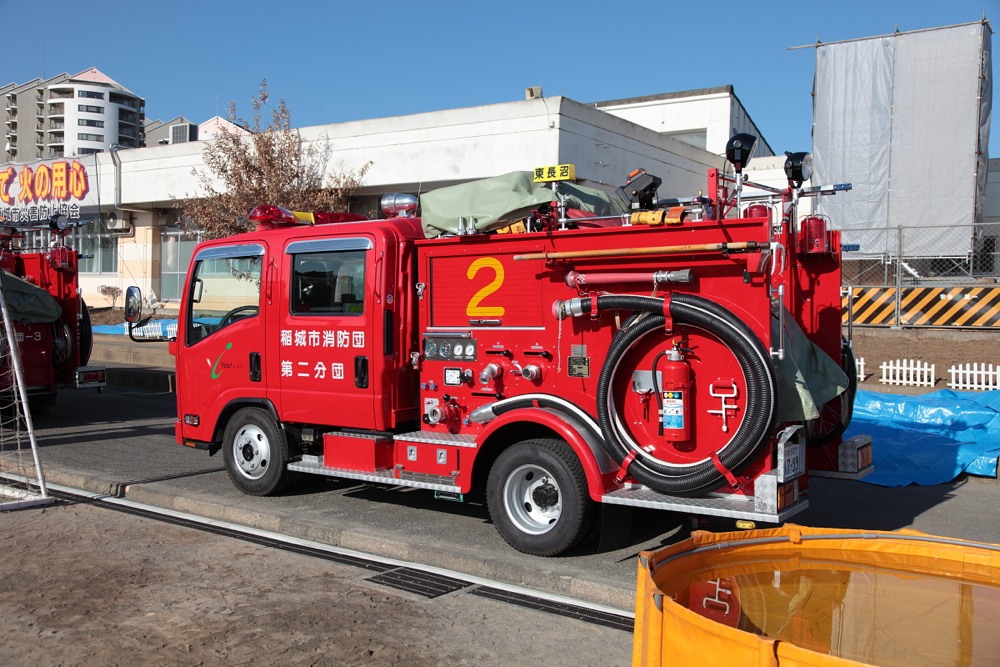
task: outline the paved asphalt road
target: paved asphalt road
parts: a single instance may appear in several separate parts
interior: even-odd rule
[[[89,390],[63,392],[54,411],[35,417],[36,436],[48,482],[103,493],[119,495],[135,501],[229,521],[374,554],[399,558],[631,611],[633,604],[637,553],[683,538],[688,525],[684,517],[638,509],[626,544],[601,551],[593,540],[565,557],[544,559],[520,554],[506,545],[490,524],[485,506],[477,501],[457,503],[435,500],[429,491],[366,486],[330,478],[306,477],[280,497],[258,498],[240,494],[227,479],[221,457],[175,445],[173,437],[174,405],[172,393],[109,386],[102,394]],[[857,482],[814,480],[809,509],[794,518],[797,523],[814,526],[890,530],[906,527],[946,536],[1000,543],[1000,485],[994,480],[959,480],[949,484],[926,487],[884,488]]]

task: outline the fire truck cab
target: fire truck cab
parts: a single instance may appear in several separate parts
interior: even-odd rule
[[[258,231],[199,244],[192,259],[171,351],[177,358],[178,443],[215,453],[221,449],[231,481],[247,494],[268,495],[282,490],[296,472],[427,489],[452,500],[482,489],[495,527],[514,548],[537,555],[554,555],[572,548],[588,535],[600,504],[651,508],[775,524],[806,507],[809,473],[856,478],[870,471],[870,439],[841,440],[853,397],[849,343],[840,336],[840,233],[813,222],[808,240],[799,230],[793,206],[800,196],[838,192],[802,189],[805,154],[789,157],[787,189],[758,187],[754,198],[744,194],[746,157],[734,147],[734,176],[710,170],[706,197],[658,199],[659,178],[637,170],[614,198],[562,180],[551,190],[544,170],[506,175],[529,200],[505,201],[500,214],[477,209],[499,186],[443,188],[420,198],[401,196],[383,198],[384,220],[366,220],[350,214],[301,214],[266,205],[251,212]],[[126,297],[127,320],[139,323],[142,294],[130,287]]]

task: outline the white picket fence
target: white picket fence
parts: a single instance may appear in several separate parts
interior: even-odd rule
[[[163,323],[158,321],[153,321],[141,327],[133,329],[133,336],[140,338],[150,337],[151,338],[162,337],[164,333]],[[171,322],[166,325],[166,337],[176,337],[177,333],[177,322]],[[129,323],[123,323],[123,333],[128,334],[129,330]]]
[[[135,337],[143,338],[148,337],[163,337],[163,329],[161,323],[157,322],[151,322],[143,326],[133,329],[132,332]],[[124,332],[128,334],[128,323],[124,323]]]
[[[949,388],[960,390],[994,390],[1000,388],[1000,365],[972,363],[951,365],[949,369],[950,379],[948,383]]]
[[[855,359],[856,369],[856,376],[859,382],[865,381],[866,375],[866,366],[864,357],[859,357]]]
[[[920,386],[933,387],[935,382],[935,365],[912,359],[899,359],[892,361],[882,362],[880,366],[881,374],[879,382],[883,384],[902,386]]]

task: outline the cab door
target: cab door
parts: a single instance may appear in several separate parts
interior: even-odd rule
[[[374,290],[375,262],[374,241],[368,236],[291,241],[287,244],[282,257],[280,297],[275,309],[276,323],[273,337],[268,343],[269,352],[266,364],[270,377],[276,378],[272,399],[280,408],[281,420],[364,429],[383,428],[376,421],[374,402],[380,379],[372,365],[379,362],[373,356],[376,314]]]
[[[268,278],[264,266],[267,255],[264,243],[243,243],[205,247],[198,251],[193,258],[178,326],[177,385],[181,435],[185,439],[207,442],[211,440],[213,428],[226,405],[232,402],[265,398],[267,379],[262,363],[266,310],[262,308],[261,297]]]

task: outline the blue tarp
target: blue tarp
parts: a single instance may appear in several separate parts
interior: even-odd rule
[[[976,475],[995,477],[997,473],[997,459],[1000,454],[1000,391],[978,392],[958,392],[946,389],[924,395],[908,396],[858,390],[855,402],[852,422],[845,435],[868,434],[872,436],[875,471],[863,481],[884,486],[927,485],[950,482],[963,472]]]

